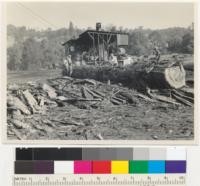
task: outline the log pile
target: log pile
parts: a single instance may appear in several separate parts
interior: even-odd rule
[[[21,130],[25,129],[29,131],[30,126],[31,127],[41,132],[48,131],[48,126],[54,127],[55,123],[62,125],[75,127],[76,132],[82,128],[81,136],[82,134],[86,140],[91,138],[87,136],[93,136],[92,139],[104,139],[101,133],[96,132],[92,130],[89,134],[84,130],[88,131],[88,127],[81,121],[76,121],[69,117],[65,118],[40,121],[40,115],[47,115],[48,119],[48,112],[60,107],[67,108],[73,106],[73,108],[90,110],[91,109],[100,109],[106,107],[119,106],[128,105],[126,106],[136,107],[139,105],[141,100],[148,103],[166,103],[168,108],[172,105],[177,107],[182,106],[188,106],[193,107],[194,101],[194,95],[192,89],[186,87],[179,89],[168,89],[156,90],[148,88],[142,93],[132,89],[118,85],[113,84],[109,85],[92,79],[78,79],[67,77],[60,77],[53,79],[49,79],[47,83],[39,84],[23,84],[23,86],[19,86],[12,84],[8,84],[7,106],[8,120],[7,118],[9,135],[14,135],[19,139],[26,139],[25,134],[20,133]],[[42,122],[44,125],[33,123],[33,126],[28,125],[26,121],[31,119],[36,120],[38,115],[38,123]]]

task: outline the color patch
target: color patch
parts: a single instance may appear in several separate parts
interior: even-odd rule
[[[33,148],[34,160],[82,160],[82,149],[80,148],[48,148],[35,148],[34,150]]]
[[[53,174],[54,172],[54,162],[52,161],[34,161],[33,169],[35,174]]]
[[[148,161],[148,173],[152,174],[155,173],[160,174],[165,173],[165,161]]]
[[[185,148],[178,147],[180,148],[168,148],[167,151],[166,155],[167,153],[167,159],[165,160],[179,160],[177,161],[182,160],[186,160],[186,153]]]
[[[132,160],[133,156],[133,149],[131,148],[117,148],[116,152],[116,156],[117,154],[116,160]]]
[[[134,174],[143,173],[148,173],[148,161],[136,161],[132,160],[134,161],[129,161],[129,173],[136,173]]]
[[[149,153],[149,160],[166,160],[166,149],[164,148],[150,148]]]
[[[92,164],[92,173],[95,174],[110,174],[111,172],[111,161],[93,161]]]
[[[117,155],[116,151],[117,153],[117,148],[100,148],[99,154],[100,156],[99,155],[99,160],[117,160]]]
[[[33,160],[33,152],[32,148],[16,148],[16,160]]]
[[[92,162],[90,161],[74,161],[74,173],[77,174],[91,174],[92,172]]]
[[[186,173],[186,161],[166,161],[166,165],[165,167],[166,173]]]
[[[129,162],[127,161],[112,161],[111,164],[111,173],[114,174],[128,174],[129,172]]]
[[[149,149],[147,148],[137,148],[133,150],[133,160],[148,160],[149,158]]]
[[[74,162],[72,161],[55,161],[54,164],[54,174],[73,174],[74,172]]]
[[[15,171],[14,169],[15,174],[34,174],[34,170],[33,167],[34,163],[31,161],[15,161]]]
[[[83,148],[82,151],[82,160],[99,160],[100,158],[100,148]]]

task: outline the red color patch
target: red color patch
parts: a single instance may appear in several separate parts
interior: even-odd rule
[[[95,174],[110,174],[111,172],[111,161],[93,161],[92,166],[92,173]]]

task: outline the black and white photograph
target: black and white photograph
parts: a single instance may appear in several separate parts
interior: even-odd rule
[[[195,21],[195,2],[135,2],[127,1],[93,2],[89,1],[71,2],[67,1],[59,2],[54,1],[48,2],[37,1],[37,2],[14,1],[5,3],[6,55],[6,99],[7,105],[5,135],[8,142],[24,140],[38,141],[43,140],[78,141],[91,141],[101,143],[110,141],[117,142],[123,141],[135,142],[143,140],[156,142],[170,141],[174,142],[185,141],[189,142],[195,140],[194,109],[194,67],[195,61],[194,48],[196,22]]]

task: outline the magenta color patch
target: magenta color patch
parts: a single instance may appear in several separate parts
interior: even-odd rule
[[[92,161],[74,161],[74,174],[91,174],[92,172]]]

